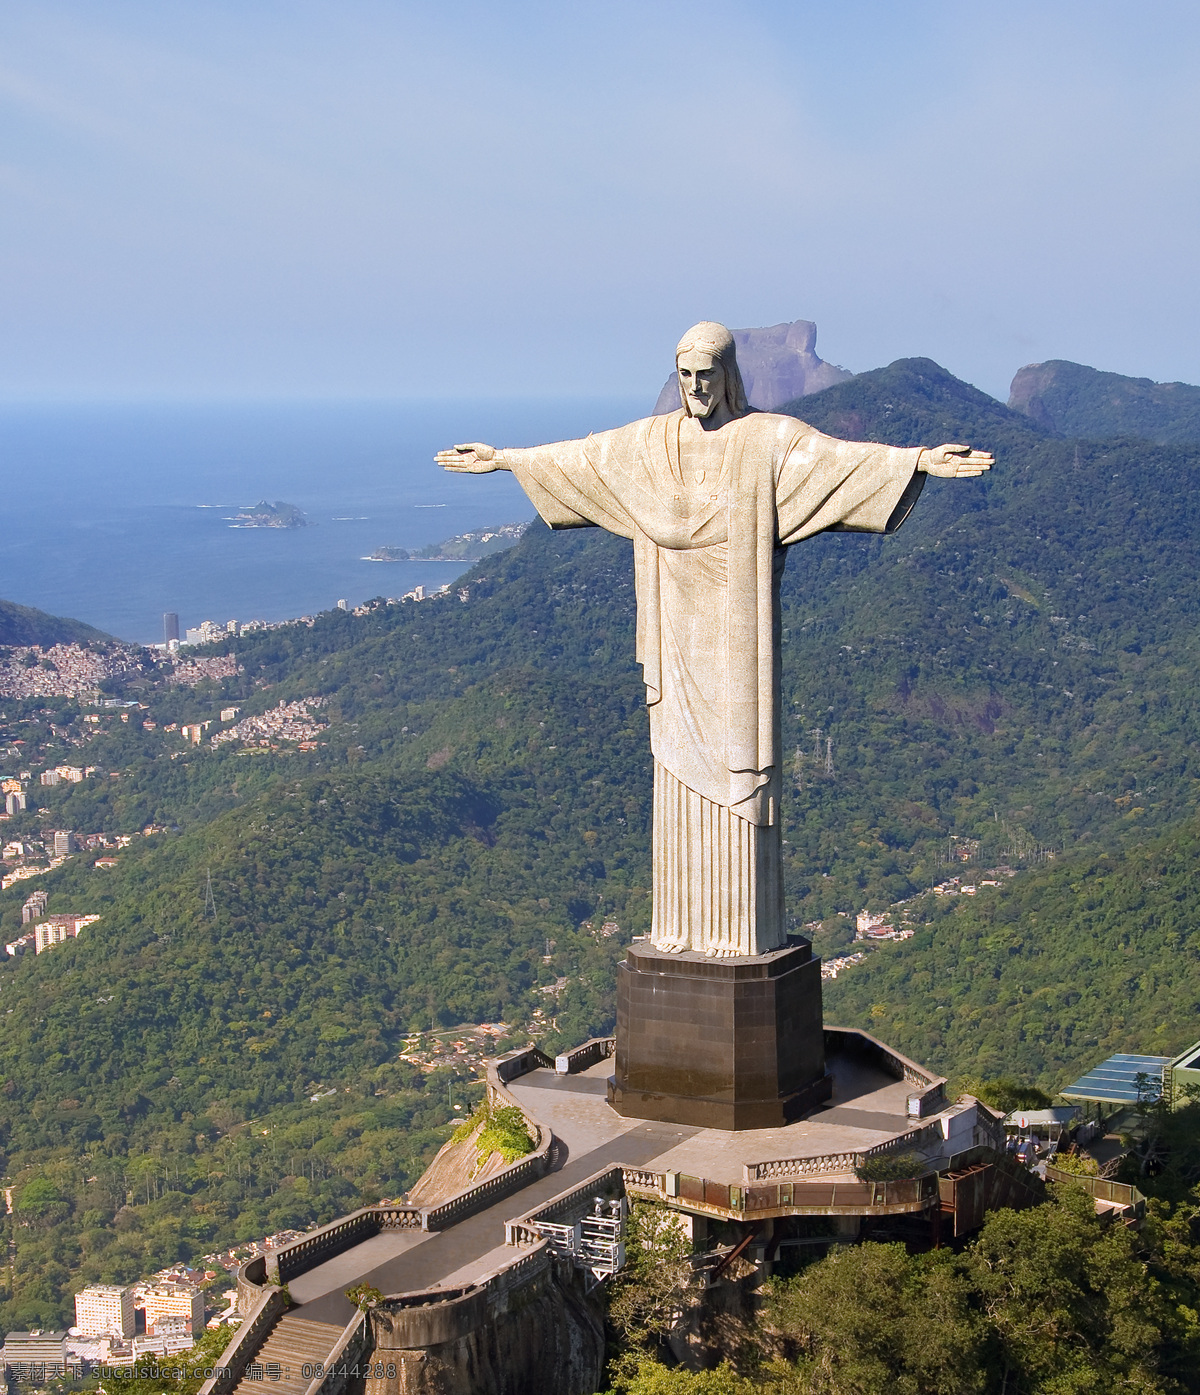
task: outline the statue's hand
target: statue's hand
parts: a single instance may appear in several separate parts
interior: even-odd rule
[[[500,453],[490,446],[482,443],[459,444],[449,450],[439,451],[435,457],[435,462],[440,466],[455,472],[470,473],[487,473],[507,468],[504,464]]]
[[[934,448],[923,448],[918,459],[918,471],[942,478],[961,478],[977,476],[989,470],[995,461],[993,455],[987,452],[974,451],[967,445],[945,444]]]

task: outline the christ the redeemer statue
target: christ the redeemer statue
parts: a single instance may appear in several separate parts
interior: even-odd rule
[[[908,449],[832,439],[793,417],[756,411],[747,405],[731,333],[721,325],[704,321],[685,333],[675,352],[682,408],[579,440],[525,449],[496,449],[476,442],[438,453],[438,464],[459,472],[512,471],[550,528],[599,526],[633,541],[637,608],[636,657],[643,667],[654,761],[652,945],[667,952],[694,950],[721,957],[765,954],[785,945],[780,823],[780,582],[788,546],[826,530],[892,532],[916,503],[927,473],[950,479],[978,475],[992,466],[992,456],[958,445]]]

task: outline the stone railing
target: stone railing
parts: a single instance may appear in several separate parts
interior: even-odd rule
[[[589,1208],[592,1200],[598,1195],[609,1201],[625,1194],[625,1170],[618,1164],[597,1172],[574,1187],[560,1193],[542,1205],[505,1224],[505,1243],[509,1245],[536,1245],[543,1238],[536,1227],[541,1223],[555,1223],[574,1213],[581,1214]],[[662,1174],[644,1174],[648,1177],[661,1178]]]
[[[625,1166],[621,1168],[624,1184],[627,1190],[656,1191],[665,1193],[667,1174],[640,1169]]]
[[[248,1260],[239,1267],[236,1280],[237,1290],[237,1310],[244,1317],[251,1312],[260,1299],[263,1287],[267,1283],[266,1262],[265,1254]]]
[[[537,1149],[489,1178],[467,1189],[438,1206],[427,1209],[424,1213],[424,1229],[432,1231],[444,1229],[491,1205],[543,1176],[548,1171],[552,1137],[549,1132],[538,1129],[542,1136]]]
[[[936,1075],[864,1031],[826,1026],[824,1030],[826,1054],[839,1053],[857,1056],[870,1062],[886,1073],[915,1087],[914,1092],[920,1099],[922,1115],[929,1113],[931,1106],[944,1099],[945,1078]]]
[[[770,1215],[809,1214],[823,1215],[908,1213],[926,1210],[937,1197],[937,1173],[932,1171],[918,1178],[873,1182],[845,1176],[831,1177],[827,1181],[807,1180],[738,1186],[678,1173],[630,1175],[631,1169],[621,1169],[628,1192],[651,1196],[669,1205],[680,1204],[690,1211],[706,1211],[737,1219],[758,1218]],[[660,1185],[642,1185],[640,1178],[655,1179]]]
[[[864,1154],[852,1152],[837,1153],[796,1158],[770,1160],[743,1164],[743,1179],[748,1183],[785,1176],[803,1176],[854,1173]]]
[[[282,1288],[273,1285],[264,1289],[225,1349],[211,1376],[201,1386],[198,1395],[230,1395],[268,1335],[290,1304]]]
[[[518,1050],[496,1059],[488,1068],[489,1079],[494,1073],[499,1085],[505,1085],[511,1080],[540,1067],[554,1069],[556,1061],[536,1047],[532,1046]]]
[[[538,1067],[553,1067],[553,1060],[536,1048],[526,1048],[492,1062],[487,1069],[487,1088],[489,1103],[519,1108],[535,1140],[534,1150],[483,1181],[470,1187],[442,1204],[423,1210],[423,1228],[430,1231],[444,1229],[491,1205],[543,1176],[550,1168],[554,1137],[505,1087],[506,1083]]]
[[[860,1156],[864,1159],[871,1159],[894,1153],[924,1149],[934,1144],[941,1145],[945,1139],[941,1121],[937,1120],[929,1124],[915,1128],[863,1151]]]
[[[372,1346],[376,1362],[392,1351],[409,1352],[454,1341],[492,1321],[509,1307],[515,1292],[549,1279],[552,1254],[546,1241],[473,1284],[453,1289],[436,1289],[386,1297],[371,1310]],[[305,1395],[316,1395],[311,1389]]]
[[[543,1176],[550,1168],[553,1136],[505,1087],[507,1082],[537,1067],[554,1067],[554,1061],[536,1048],[527,1048],[495,1061],[488,1067],[487,1088],[490,1102],[520,1108],[535,1141],[534,1151],[500,1171],[435,1207],[389,1204],[361,1208],[277,1251],[256,1257],[241,1266],[238,1275],[239,1308],[247,1315],[215,1371],[198,1395],[230,1395],[288,1303],[279,1285],[350,1249],[386,1229],[443,1230]],[[451,1299],[446,1290],[395,1296],[384,1301],[395,1311],[437,1305],[443,1311],[458,1304],[453,1325],[475,1324],[477,1307],[486,1316],[495,1297],[549,1269],[549,1251],[542,1243],[481,1283]],[[342,1395],[361,1378],[362,1358],[372,1349],[376,1336],[364,1313],[355,1314],[325,1362],[316,1365],[305,1395]]]
[[[744,1180],[748,1183],[779,1177],[855,1173],[866,1160],[898,1152],[927,1149],[935,1143],[939,1145],[944,1141],[941,1120],[935,1120],[861,1151],[768,1160],[743,1165]]]
[[[590,1039],[574,1049],[555,1058],[554,1067],[558,1074],[574,1074],[587,1069],[602,1060],[612,1057],[615,1052],[615,1037],[608,1036]]]
[[[350,1386],[362,1390],[361,1367],[363,1358],[371,1351],[371,1333],[368,1313],[359,1309],[347,1325],[324,1362],[316,1363],[305,1395],[342,1395]]]
[[[913,1150],[920,1151],[945,1141],[941,1121],[935,1120],[860,1151],[767,1160],[743,1165],[744,1180],[749,1183],[770,1178],[855,1173],[864,1161],[889,1154]]]
[[[549,1170],[554,1136],[507,1091],[504,1083],[534,1068],[554,1066],[550,1057],[532,1047],[504,1056],[489,1066],[487,1084],[491,1102],[520,1108],[535,1141],[534,1150],[489,1178],[471,1186],[438,1206],[422,1207],[393,1204],[365,1207],[344,1216],[283,1248],[252,1259],[242,1266],[238,1275],[239,1308],[244,1312],[254,1307],[265,1283],[284,1283],[387,1229],[443,1230],[540,1178]]]
[[[384,1230],[423,1228],[423,1208],[390,1205],[361,1208],[264,1257],[267,1275],[282,1283],[359,1244]]]

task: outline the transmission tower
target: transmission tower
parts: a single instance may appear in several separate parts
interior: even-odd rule
[[[206,868],[206,881],[204,913],[215,918],[216,914],[216,907],[211,878],[211,870]]]
[[[826,777],[832,778],[834,774],[834,767],[832,749],[832,737],[826,738],[825,767],[825,773]]]

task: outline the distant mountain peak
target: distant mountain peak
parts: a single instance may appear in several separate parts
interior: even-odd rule
[[[1126,436],[1142,437],[1162,444],[1200,442],[1200,387],[1180,382],[1159,383],[1147,378],[1134,378],[1061,359],[1021,367],[1011,382],[1009,406],[1055,434],[1096,439]]]
[[[885,367],[858,374],[819,393],[780,405],[779,411],[798,417],[826,433],[852,440],[876,440],[889,444],[906,446],[936,444],[942,441],[958,441],[986,449],[1043,434],[1031,421],[925,356],[897,360]]]
[[[817,325],[812,321],[799,320],[766,327],[733,330],[739,367],[750,404],[762,411],[774,411],[790,401],[822,390],[853,376],[848,370],[823,361],[815,352]],[[680,402],[676,375],[672,372],[660,393],[653,414],[662,414],[678,409]]]

